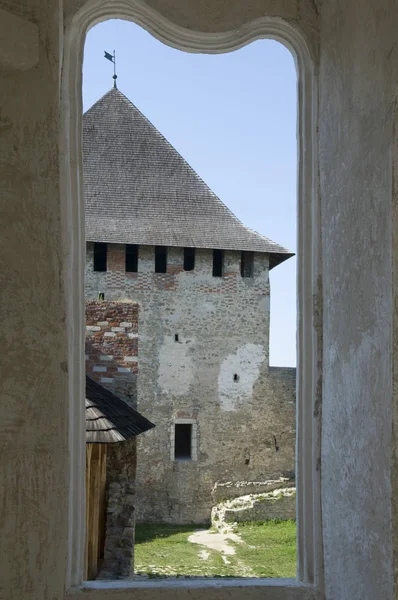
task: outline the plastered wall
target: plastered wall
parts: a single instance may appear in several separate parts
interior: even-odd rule
[[[64,594],[67,548],[69,473],[67,409],[68,345],[67,299],[70,289],[63,284],[63,276],[70,280],[78,274],[72,270],[73,250],[65,244],[66,231],[61,228],[61,214],[64,208],[60,201],[60,156],[59,139],[61,118],[77,120],[77,115],[65,115],[60,112],[62,65],[65,28],[84,2],[71,0],[55,2],[48,0],[0,0],[0,7],[37,25],[39,38],[38,65],[23,72],[9,68],[0,72],[0,183],[1,205],[0,234],[3,249],[0,256],[2,337],[8,351],[3,355],[0,391],[2,416],[0,442],[1,510],[0,517],[1,596],[11,600],[23,598],[61,600]],[[205,2],[170,0],[159,6],[165,16],[192,30],[228,30],[261,15],[273,14],[302,24],[312,41],[317,38],[317,14],[311,1],[299,3],[295,0],[238,2],[225,0],[215,5]],[[16,39],[21,33],[16,26],[14,32]]]
[[[86,298],[95,298],[102,292],[107,300],[128,299],[140,305],[138,346],[139,352],[138,409],[157,426],[149,435],[139,437],[136,487],[137,499],[137,518],[142,521],[186,523],[208,523],[213,502],[211,492],[216,481],[266,480],[294,471],[295,424],[295,369],[268,369],[269,333],[269,297],[268,256],[255,253],[253,278],[242,278],[240,272],[240,252],[224,252],[224,277],[212,277],[212,250],[196,249],[195,271],[183,271],[183,248],[168,248],[168,273],[155,273],[154,247],[140,246],[138,273],[125,273],[125,246],[108,244],[107,272],[94,272],[93,267],[93,246],[90,242],[87,246],[86,277]],[[180,419],[192,422],[194,434],[192,461],[174,461],[174,424]]]
[[[0,236],[2,247],[0,258],[0,278],[2,290],[0,299],[1,335],[5,349],[1,361],[0,396],[1,415],[0,426],[0,597],[11,600],[23,598],[63,598],[65,580],[68,498],[67,414],[66,385],[68,376],[65,296],[62,277],[65,258],[60,220],[59,173],[59,69],[62,44],[60,37],[62,16],[60,3],[34,0],[28,2],[0,2],[0,6],[39,25],[39,63],[27,71],[0,70]],[[16,38],[20,33],[17,27],[13,33]]]
[[[193,30],[220,31],[239,26],[258,16],[274,14],[298,26],[315,50],[320,36],[320,182],[325,283],[324,304],[324,376],[322,482],[326,590],[327,600],[393,598],[393,551],[396,545],[395,460],[391,439],[396,427],[395,369],[390,348],[396,344],[392,299],[397,248],[391,242],[391,224],[395,218],[395,193],[392,188],[396,151],[392,152],[394,102],[396,82],[396,34],[398,19],[396,3],[391,0],[304,1],[290,0],[218,0],[212,1],[160,0],[154,5],[168,18]],[[47,0],[14,1],[0,0],[0,6],[39,25],[39,62],[35,68],[22,72],[11,69],[1,72],[0,101],[1,283],[2,337],[8,351],[2,355],[0,460],[1,486],[0,539],[1,597],[61,600],[64,595],[67,543],[68,458],[67,453],[67,386],[66,295],[60,274],[70,266],[70,248],[64,247],[60,222],[59,155],[60,82],[63,45],[62,8],[68,21],[84,0],[55,3]],[[258,597],[267,592],[237,588],[233,597]],[[280,599],[298,597],[294,589],[281,588],[271,595]],[[101,592],[100,598],[125,598],[122,590]],[[163,597],[183,597],[187,592],[172,590]],[[91,591],[86,598],[99,598],[99,591]],[[204,590],[190,596],[205,596]]]
[[[2,241],[0,264],[2,279],[1,309],[3,318],[2,336],[8,352],[3,357],[0,386],[2,411],[0,444],[1,504],[0,522],[1,596],[11,600],[21,598],[61,600],[64,596],[67,550],[69,472],[67,410],[68,346],[67,297],[71,290],[63,285],[63,274],[69,282],[76,274],[72,269],[73,249],[65,245],[66,231],[61,229],[60,175],[60,118],[77,120],[77,115],[63,115],[60,111],[62,64],[64,37],[63,11],[66,27],[83,2],[39,0],[21,1],[0,0],[0,7],[37,24],[39,35],[39,61],[35,68],[23,72],[11,69],[1,71],[0,102],[0,180],[1,202],[0,234]],[[298,3],[294,0],[243,3],[223,1],[216,5],[205,2],[171,0],[161,6],[166,16],[191,29],[220,30],[236,27],[256,16],[273,14],[303,25],[311,40],[317,39],[317,14],[312,2]],[[296,596],[294,591],[286,591],[290,598]],[[14,36],[21,32],[15,27]]]
[[[360,0],[346,3],[324,2],[322,8],[320,83],[320,165],[322,210],[324,315],[323,344],[324,348],[322,434],[322,495],[326,588],[327,598],[342,600],[381,598],[388,600],[396,597],[393,586],[393,539],[396,535],[395,497],[397,492],[392,434],[396,428],[393,407],[396,403],[396,385],[392,370],[392,344],[395,334],[395,315],[392,304],[392,268],[398,248],[392,244],[392,210],[396,192],[392,187],[392,158],[396,161],[396,150],[392,153],[393,119],[397,77],[397,36],[398,8],[395,2]]]

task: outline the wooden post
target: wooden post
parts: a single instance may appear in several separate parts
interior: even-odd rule
[[[91,462],[92,444],[86,444],[86,509],[85,522],[86,526],[85,541],[85,556],[84,573],[84,577],[87,581],[88,577],[88,542],[90,534],[89,522],[90,508],[90,480]]]
[[[88,551],[88,579],[95,579],[97,574],[98,540],[99,505],[100,485],[100,453],[99,444],[93,444],[91,457],[90,476],[89,503],[89,528]]]
[[[107,444],[101,444],[100,447],[101,452],[100,455],[100,489],[99,502],[98,543],[98,567],[99,569],[104,556],[105,538],[106,514],[106,471],[107,449]]]

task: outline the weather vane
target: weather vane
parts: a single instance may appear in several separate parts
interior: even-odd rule
[[[104,52],[104,57],[113,63],[114,67],[114,72],[113,76],[114,84],[114,88],[116,88],[117,87],[116,82],[117,77],[116,72],[116,66],[115,53],[115,49],[113,52],[113,55],[105,51]]]

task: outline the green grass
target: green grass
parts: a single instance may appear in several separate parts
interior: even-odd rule
[[[296,524],[292,521],[267,521],[263,523],[241,523],[233,531],[240,536],[242,543],[236,543],[231,541],[227,542],[235,548],[235,554],[226,556],[227,563],[220,552],[189,542],[188,537],[200,528],[198,526],[190,525],[137,524],[136,529],[135,556],[135,570],[137,574],[144,574],[150,577],[179,576],[246,577],[295,577],[296,565]],[[208,552],[208,557],[203,559],[203,551]]]

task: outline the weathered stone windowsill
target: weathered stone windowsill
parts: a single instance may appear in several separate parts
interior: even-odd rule
[[[132,598],[136,600],[161,600],[187,598],[187,594],[192,594],[192,597],[196,597],[196,590],[206,589],[206,600],[240,600],[243,594],[252,600],[320,600],[320,595],[312,586],[300,585],[295,579],[258,579],[254,578],[240,579],[203,579],[191,580],[172,579],[137,581],[92,581],[83,583],[81,587],[70,591],[67,595],[67,600],[109,600],[128,600]]]

